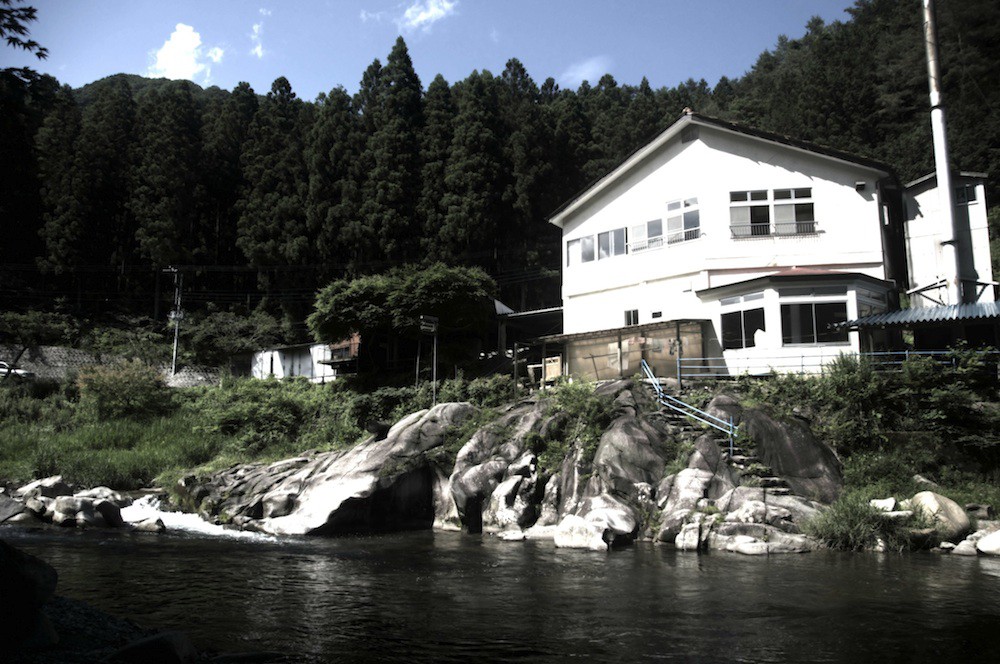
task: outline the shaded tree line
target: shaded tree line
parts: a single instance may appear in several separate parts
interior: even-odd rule
[[[75,312],[114,310],[165,316],[172,286],[162,269],[183,265],[187,306],[213,311],[282,313],[302,335],[317,289],[332,281],[383,273],[396,265],[439,263],[481,268],[498,283],[501,299],[518,309],[559,303],[559,231],[546,222],[547,214],[677,119],[685,108],[893,163],[904,181],[933,170],[920,7],[894,0],[858,0],[847,22],[810,21],[802,39],[782,38],[741,77],[715,83],[690,80],[671,88],[619,84],[610,74],[572,90],[560,88],[551,77],[538,85],[516,58],[498,75],[483,70],[451,84],[438,75],[424,88],[401,37],[383,63],[377,59],[364,71],[356,95],[338,87],[310,102],[300,99],[283,77],[262,96],[244,82],[229,91],[180,82],[116,75],[74,91],[49,77],[0,72],[3,133],[0,202],[4,233],[0,248],[0,303],[11,309],[53,305]],[[988,0],[939,2],[939,26],[953,159],[963,169],[990,172],[990,194],[996,196],[1000,165],[1000,6]]]

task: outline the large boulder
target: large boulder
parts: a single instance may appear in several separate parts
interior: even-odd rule
[[[915,511],[920,511],[927,517],[931,519],[940,539],[952,542],[959,542],[971,529],[971,523],[964,509],[954,501],[944,496],[931,491],[923,491],[913,496],[910,500],[909,507]]]
[[[598,551],[608,551],[609,543],[604,540],[604,530],[602,526],[575,515],[567,515],[560,522],[555,532],[553,540],[556,547],[563,548],[588,549]]]
[[[15,500],[0,492],[0,524],[1,524],[25,512],[26,508],[22,502]]]
[[[311,454],[270,464],[245,464],[232,467],[204,481],[196,478],[185,478],[178,487],[181,503],[221,522],[230,522],[244,528],[274,534],[307,535],[328,535],[432,527],[436,522],[445,525],[456,518],[447,479],[431,453],[444,445],[446,432],[472,415],[477,409],[468,403],[442,403],[429,410],[419,411],[404,418],[391,427],[384,437],[375,436],[347,450]]]
[[[836,500],[843,487],[842,465],[833,450],[815,437],[806,422],[798,418],[780,420],[757,408],[743,408],[731,397],[721,395],[714,398],[706,408],[707,412],[723,419],[732,419],[755,444],[757,456],[779,476],[786,481],[795,494],[828,504]]]

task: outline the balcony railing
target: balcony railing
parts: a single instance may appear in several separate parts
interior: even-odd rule
[[[731,224],[732,237],[736,239],[753,237],[774,236],[809,235],[818,233],[817,221],[788,221],[790,222],[758,223],[751,222],[747,223]]]
[[[638,253],[649,250],[662,248],[664,244],[664,239],[661,235],[643,240],[639,240],[629,243],[629,253]]]

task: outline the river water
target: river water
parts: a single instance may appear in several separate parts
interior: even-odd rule
[[[497,661],[892,662],[1000,661],[1000,560],[921,554],[908,555],[817,553],[754,558],[725,553],[687,554],[644,543],[608,554],[557,549],[549,542],[504,543],[488,536],[428,532],[341,539],[222,538],[196,534],[147,535],[90,531],[27,530],[3,527],[0,537],[50,562],[59,572],[59,594],[83,600],[145,626],[186,630],[200,647],[220,651],[282,651],[302,661],[492,662]]]

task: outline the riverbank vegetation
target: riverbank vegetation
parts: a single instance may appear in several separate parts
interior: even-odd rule
[[[273,460],[312,449],[328,450],[349,446],[411,412],[431,406],[432,386],[382,388],[366,392],[353,388],[347,380],[321,386],[302,380],[227,379],[218,387],[168,389],[155,371],[137,362],[85,371],[74,382],[63,385],[36,383],[5,386],[0,390],[0,480],[15,484],[58,473],[72,483],[130,489],[150,486],[159,477],[168,478],[200,465],[218,469],[240,462]],[[480,407],[495,407],[510,400],[512,387],[509,376],[472,380],[454,379],[442,381],[438,390],[438,401],[469,401]]]
[[[845,489],[838,502],[812,525],[812,534],[838,548],[855,549],[873,545],[877,538],[894,548],[907,545],[907,531],[913,524],[890,520],[868,504],[869,499],[893,496],[902,499],[928,489],[948,497],[960,505],[975,503],[1000,507],[1000,401],[998,397],[997,356],[980,351],[958,350],[943,358],[913,356],[898,365],[887,367],[849,356],[840,357],[820,376],[809,377],[786,375],[744,380],[739,388],[746,403],[765,406],[780,416],[804,418],[819,438],[834,448],[844,464]]]

